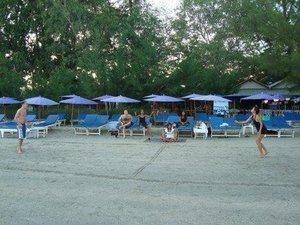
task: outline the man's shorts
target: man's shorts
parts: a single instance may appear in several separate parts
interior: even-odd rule
[[[24,124],[23,123],[21,127],[17,126],[17,133],[18,139],[25,139],[26,137],[26,125]]]

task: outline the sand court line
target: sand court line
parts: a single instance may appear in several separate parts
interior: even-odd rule
[[[164,144],[163,146],[161,146],[158,150],[148,162],[134,172],[133,177],[135,177],[141,173],[141,172],[155,161],[155,159],[157,159],[161,153],[166,147]]]
[[[177,185],[185,185],[185,184],[189,185],[212,186],[235,186],[254,187],[258,187],[287,188],[300,188],[300,184],[282,184],[260,183],[246,183],[242,182],[238,183],[232,182],[207,182],[203,181],[183,180],[170,180],[154,179],[140,178],[129,176],[131,177],[125,176],[116,176],[106,175],[87,173],[76,173],[60,171],[49,170],[35,169],[25,169],[14,167],[7,167],[5,168],[0,168],[0,170],[5,171],[26,172],[35,173],[39,173],[57,175],[68,175],[73,176],[84,177],[104,179],[114,180],[135,181],[150,183],[157,183]]]

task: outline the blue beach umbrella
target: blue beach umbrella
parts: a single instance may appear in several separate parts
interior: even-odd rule
[[[25,102],[29,104],[30,105],[34,105],[39,106],[38,108],[38,115],[40,119],[41,116],[41,108],[40,106],[52,106],[60,104],[50,99],[44,97],[38,96],[39,97],[34,97],[26,99],[25,98]]]
[[[257,94],[251,95],[240,99],[243,100],[272,100],[272,96],[268,94],[262,92]]]
[[[74,96],[76,97],[65,99],[66,100],[61,100],[60,103],[68,104],[72,104],[71,120],[73,119],[74,105],[97,105],[97,103],[96,102],[79,96]],[[79,113],[79,108],[78,110],[78,115]]]
[[[143,97],[144,99],[149,98],[151,98],[159,96],[160,95],[150,94],[152,95],[148,95]]]
[[[60,104],[50,99],[39,96],[38,97],[34,97],[26,99],[25,100],[28,104],[32,105],[43,106],[49,106],[56,105]]]
[[[94,105],[98,104],[94,101],[78,96],[74,96],[76,97],[65,99],[66,100],[61,100],[60,103],[70,104],[77,105]]]
[[[63,99],[67,99],[77,97],[77,95],[73,94],[69,95],[66,95],[60,97]]]
[[[178,98],[170,96],[165,95],[161,95],[159,96],[158,96],[151,98],[144,99],[144,101],[155,102],[180,102],[185,100]]]
[[[3,111],[5,115],[6,110],[5,105],[18,104],[21,102],[19,101],[18,101],[11,97],[1,97],[0,100],[0,105],[3,105]]]
[[[100,100],[104,102],[119,103],[137,103],[141,101],[135,99],[120,95],[121,96],[119,96],[108,98],[102,100]]]
[[[191,94],[186,96],[180,97],[184,99],[189,99],[203,96],[203,95],[192,93],[194,94]]]
[[[231,102],[231,100],[224,98],[220,96],[214,95],[205,95],[201,96],[192,98],[189,99],[191,100],[206,101],[211,101],[226,102]]]
[[[105,99],[114,97],[116,96],[108,95],[102,95],[104,96],[100,96],[92,99],[95,101],[101,101]],[[111,104],[109,103],[108,105],[108,102],[104,102],[106,111],[108,115],[108,107],[111,108]]]
[[[101,101],[105,99],[114,97],[116,96],[106,95],[102,95],[104,96],[100,96],[92,99],[95,101]]]
[[[15,98],[9,97],[1,97],[0,100],[0,104],[3,105],[18,104],[20,103],[20,101],[13,99]]]

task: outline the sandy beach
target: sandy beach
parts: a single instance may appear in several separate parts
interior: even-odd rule
[[[138,224],[165,225],[201,224],[206,225],[236,224],[255,225],[299,225],[300,193],[300,129],[296,130],[295,138],[265,138],[263,142],[270,152],[264,159],[259,159],[254,136],[237,138],[219,138],[197,139],[187,138],[186,142],[175,143],[145,142],[146,137],[138,137],[116,138],[106,133],[100,136],[75,135],[71,127],[56,127],[44,138],[25,140],[24,154],[16,154],[16,138],[12,137],[0,138],[0,225],[37,225],[70,224],[74,225],[113,224],[140,225]],[[158,137],[158,133],[153,134]]]

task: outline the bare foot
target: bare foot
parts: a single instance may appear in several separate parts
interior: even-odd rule
[[[23,153],[21,148],[17,148],[17,152],[18,154],[22,154]]]

